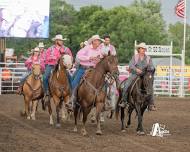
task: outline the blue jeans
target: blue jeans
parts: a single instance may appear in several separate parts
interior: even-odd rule
[[[28,76],[33,72],[30,70],[28,70],[25,74],[20,80],[20,85],[23,85]]]
[[[81,79],[84,74],[86,69],[84,69],[84,68],[79,66],[79,67],[75,72],[73,76],[73,79],[71,85],[73,91],[79,84]]]
[[[51,72],[54,68],[54,65],[46,65],[45,67],[45,71],[43,77],[43,84],[45,93],[47,93],[49,90],[48,85],[48,81],[50,77]]]

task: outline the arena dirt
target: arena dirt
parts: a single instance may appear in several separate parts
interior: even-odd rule
[[[58,129],[54,126],[48,124],[49,120],[48,113],[41,110],[41,104],[38,108],[38,111],[36,115],[37,121],[27,120],[23,117],[20,116],[20,111],[23,110],[23,97],[15,95],[0,95],[0,152],[135,152],[139,151],[144,152],[190,152],[190,99],[178,98],[157,98],[156,103],[158,110],[154,112],[145,112],[144,119],[144,127],[146,134],[149,134],[153,123],[159,122],[165,125],[172,135],[161,138],[159,137],[152,137],[148,135],[142,136],[137,136],[135,131],[136,127],[136,121],[135,114],[133,114],[132,123],[131,128],[127,129],[125,133],[120,132],[120,122],[114,118],[112,120],[106,119],[104,124],[102,124],[103,132],[103,136],[98,136],[95,134],[96,130],[96,125],[88,121],[87,125],[88,137],[83,137],[80,133],[81,123],[79,123],[79,133],[73,133],[73,120],[62,122],[62,126]]]

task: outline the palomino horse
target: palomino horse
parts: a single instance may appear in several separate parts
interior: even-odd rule
[[[78,88],[77,93],[77,100],[78,104],[76,104],[74,108],[75,126],[74,131],[77,132],[77,117],[80,106],[83,113],[83,125],[82,130],[81,130],[83,135],[87,135],[87,132],[85,126],[86,121],[89,113],[94,106],[96,107],[97,130],[96,135],[101,135],[102,133],[100,125],[100,114],[105,104],[106,93],[105,86],[105,75],[108,71],[109,72],[113,75],[117,76],[118,72],[118,67],[117,69],[118,61],[116,56],[109,55],[105,57],[98,63],[97,64],[95,69],[88,70],[82,80]]]
[[[60,120],[59,113],[61,108],[63,111],[63,106],[62,105],[64,100],[64,102],[66,107],[68,107],[70,99],[71,93],[70,85],[69,82],[68,77],[67,73],[68,74],[66,69],[72,67],[72,59],[69,55],[62,55],[59,60],[58,63],[49,79],[49,85],[50,95],[53,99],[55,106],[56,106],[57,122],[56,126],[59,127],[60,127]],[[50,124],[53,125],[53,121],[52,110],[50,101],[50,97],[48,99],[48,108],[50,116]],[[70,60],[71,62],[69,62],[70,64],[65,63],[66,60]]]
[[[150,98],[153,92],[153,87],[154,75],[154,71],[149,71],[146,69],[145,68],[144,74],[140,76],[138,76],[134,83],[130,86],[128,94],[128,121],[126,127],[129,127],[131,123],[131,115],[134,109],[136,111],[138,119],[138,125],[136,130],[138,135],[142,135],[146,134],[144,132],[143,126],[142,124],[144,111],[145,111],[149,103]],[[124,120],[125,118],[125,108],[121,108],[121,122],[122,124],[121,128],[124,133],[125,130]],[[120,94],[118,103],[119,105],[122,95],[122,91],[121,86],[119,92]],[[119,111],[119,106],[117,106],[116,115],[116,117],[118,117]],[[123,85],[123,82],[120,84]]]
[[[38,101],[38,100],[42,98],[44,94],[42,85],[41,74],[41,69],[40,64],[34,64],[32,67],[32,74],[29,76],[28,77],[24,83],[23,88],[23,93],[25,104],[25,113],[28,119],[32,118],[31,119],[35,120],[35,114]],[[31,108],[30,103],[32,100],[32,106]]]

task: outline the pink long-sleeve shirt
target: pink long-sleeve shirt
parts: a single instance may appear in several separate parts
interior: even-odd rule
[[[58,61],[61,56],[61,54],[67,54],[73,57],[72,54],[71,50],[68,48],[64,46],[60,47],[56,47],[54,44],[53,46],[47,49],[45,55],[45,64],[48,65],[53,65],[57,64]]]
[[[44,72],[45,68],[44,60],[40,55],[38,56],[33,56],[33,55],[29,57],[25,62],[25,65],[29,71],[30,70],[32,69],[32,65],[35,64],[40,64],[42,72],[43,70]]]
[[[95,67],[96,66],[96,62],[91,61],[90,58],[93,57],[98,57],[98,56],[102,57],[102,53],[100,49],[100,47],[99,47],[96,49],[93,48],[92,45],[88,45],[86,46],[80,50],[78,52],[76,56],[77,60],[79,60],[80,64],[80,65],[85,66],[91,66]]]

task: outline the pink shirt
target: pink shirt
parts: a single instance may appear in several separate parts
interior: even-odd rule
[[[42,57],[38,56],[33,56],[33,55],[29,57],[25,62],[25,65],[29,71],[30,70],[32,69],[32,65],[35,64],[40,64],[42,72],[43,70],[44,72],[45,68],[44,59]]]
[[[79,61],[81,65],[86,66],[91,66],[95,67],[97,63],[94,62],[89,59],[92,57],[98,57],[98,56],[102,57],[102,54],[99,46],[97,49],[95,49],[91,46],[93,45],[88,45],[86,46],[80,50],[78,52],[76,56],[77,60]]]
[[[53,45],[53,46],[47,49],[45,55],[45,64],[48,65],[53,65],[57,64],[58,61],[62,53],[63,54],[67,54],[71,56],[72,56],[72,53],[70,49],[64,46],[60,47]]]

